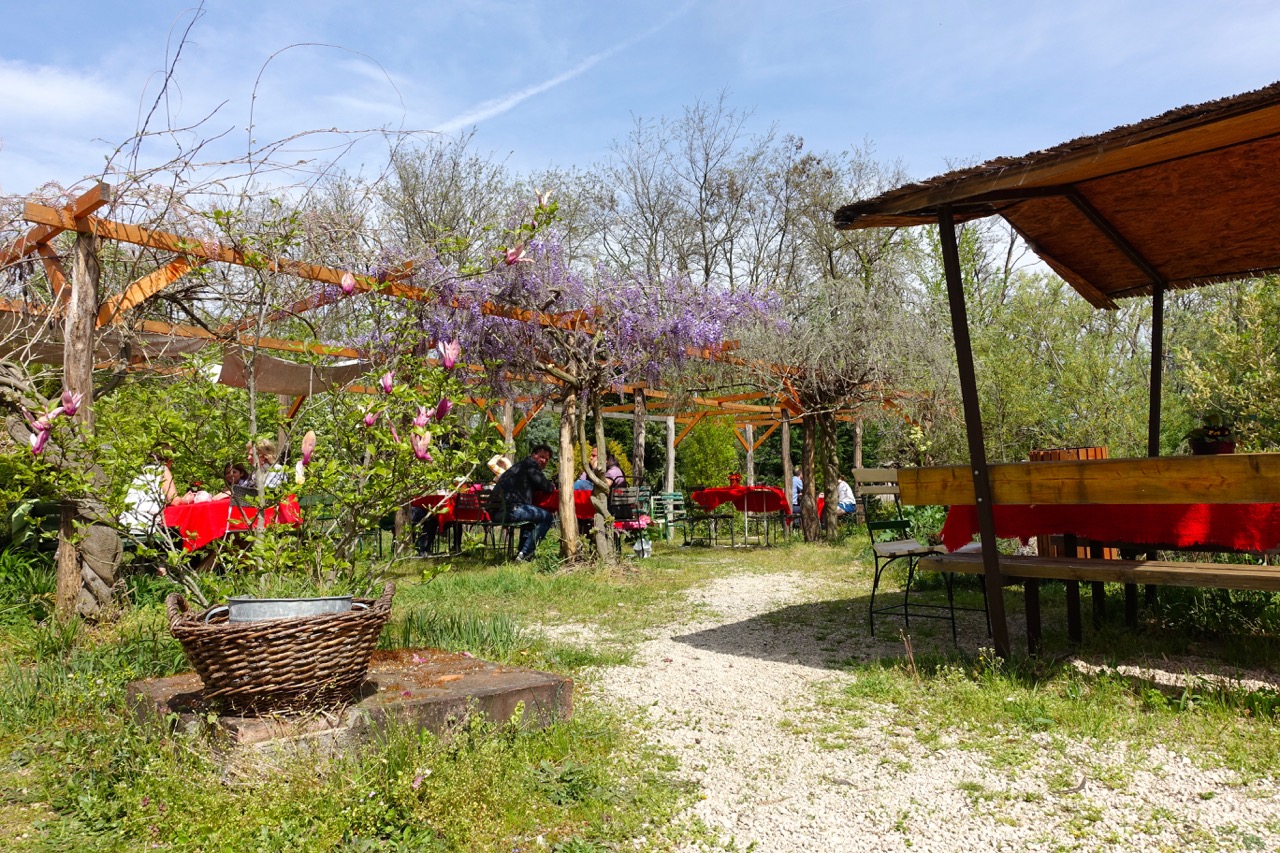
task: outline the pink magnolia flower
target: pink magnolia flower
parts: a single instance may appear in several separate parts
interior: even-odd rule
[[[519,263],[532,263],[531,259],[524,257],[525,248],[523,244],[519,244],[516,246],[508,249],[504,255],[505,263],[509,266]]]
[[[439,345],[442,366],[447,370],[451,370],[456,365],[461,353],[461,348],[459,342],[455,340],[445,343]]]
[[[356,290],[356,278],[349,272],[344,272],[341,278],[340,286],[342,291],[345,295],[351,295]]]
[[[447,416],[451,409],[453,404],[446,396],[440,400],[435,409],[434,416],[437,422],[441,421]]]
[[[379,380],[382,391],[387,394],[391,394],[394,387],[394,371],[388,371],[382,375]]]
[[[432,458],[428,450],[431,440],[431,433],[424,431],[411,433],[410,442],[414,454],[417,459],[424,461],[430,461]]]
[[[313,430],[308,430],[304,436],[301,445],[301,463],[307,466],[310,462],[316,446],[316,436]]]
[[[419,406],[417,415],[413,421],[413,426],[420,428],[425,427],[428,423],[431,416],[425,406]]]
[[[389,418],[389,428],[394,441],[398,444],[401,443],[401,440],[396,429],[395,423]]]
[[[363,423],[366,428],[371,428],[376,424],[380,416],[380,412],[373,409],[366,409],[363,418]]]
[[[550,203],[552,196],[550,189],[545,191],[540,191],[536,193],[536,202],[538,207],[544,207]]]
[[[37,455],[42,452],[50,437],[50,430],[38,430],[33,431],[29,439],[33,454]]]
[[[61,407],[67,416],[74,416],[77,412],[83,400],[83,393],[73,393],[68,390],[63,390],[61,397]]]

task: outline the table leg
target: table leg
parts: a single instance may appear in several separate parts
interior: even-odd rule
[[[1125,624],[1129,627],[1134,627],[1137,625],[1138,607],[1138,589],[1136,584],[1129,583],[1124,585]]]
[[[1042,633],[1039,590],[1039,580],[1034,578],[1025,578],[1024,583],[1024,592],[1027,632],[1028,652],[1033,655],[1037,654],[1041,645]]]
[[[1068,627],[1068,636],[1071,643],[1082,643],[1081,605],[1080,594],[1080,585],[1078,581],[1066,581],[1066,611]]]

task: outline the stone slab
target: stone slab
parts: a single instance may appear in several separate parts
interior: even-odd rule
[[[203,703],[202,684],[195,672],[137,681],[127,687],[127,701],[140,721],[175,720],[186,731],[208,726],[231,747],[295,744],[320,749],[340,748],[365,739],[369,732],[392,720],[441,733],[477,713],[497,722],[506,722],[523,706],[522,726],[535,729],[571,717],[573,682],[567,677],[523,668],[503,666],[462,654],[426,649],[399,649],[375,652],[358,701],[345,706],[297,713],[244,717],[214,715]]]

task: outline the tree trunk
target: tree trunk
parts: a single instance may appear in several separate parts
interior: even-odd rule
[[[752,486],[756,485],[755,469],[755,437],[754,426],[747,423],[744,427],[744,435],[746,447],[745,461],[746,465],[746,481],[748,486]]]
[[[558,511],[561,528],[561,558],[568,560],[576,558],[579,552],[578,527],[574,501],[573,484],[575,477],[574,467],[571,463],[574,459],[574,437],[577,414],[577,396],[571,392],[562,402],[559,436],[559,455],[558,476],[559,496]]]
[[[816,509],[816,473],[815,456],[816,434],[816,417],[808,414],[802,422],[802,442],[801,475],[803,482],[801,509],[802,526],[805,542],[816,541],[819,537],[820,527]]]
[[[837,516],[839,468],[837,432],[837,423],[834,412],[825,412],[818,416],[821,462],[824,474],[824,487],[825,501],[822,516],[822,527],[826,538],[830,541],[835,541],[838,535]]]
[[[77,234],[74,246],[74,260],[70,296],[65,310],[63,385],[65,390],[82,395],[82,400],[74,420],[84,433],[91,433],[93,428],[92,400],[93,394],[93,341],[98,302],[99,265],[97,255],[97,238],[89,234]],[[56,563],[55,615],[61,621],[66,621],[75,615],[83,583],[80,570],[80,553],[74,541],[75,523],[80,520],[73,507],[69,504],[62,507]]]
[[[634,396],[633,440],[632,457],[632,485],[640,486],[645,484],[645,455],[646,433],[646,401],[643,389],[636,389]]]
[[[601,476],[594,484],[592,500],[596,510],[593,521],[593,534],[600,562],[607,565],[615,562],[613,542],[612,517],[608,509],[609,488],[612,484],[606,483]],[[605,438],[601,394],[594,390],[591,395],[592,411],[594,422],[594,433],[598,464],[600,472],[607,470],[608,451]]]

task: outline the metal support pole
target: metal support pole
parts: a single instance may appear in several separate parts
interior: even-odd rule
[[[984,576],[993,641],[997,656],[1008,657],[1010,653],[1007,619],[1004,606],[1002,577],[996,543],[993,508],[981,417],[954,221],[950,207],[944,205],[939,212],[939,231],[961,390],[983,556]]]

